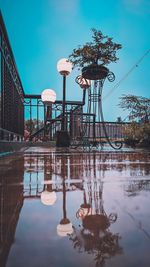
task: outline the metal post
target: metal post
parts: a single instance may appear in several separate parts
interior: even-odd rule
[[[46,130],[46,105],[44,103],[44,140],[45,142]]]
[[[65,182],[65,178],[63,178],[63,219],[67,219],[67,215],[66,206],[66,193]]]
[[[30,137],[32,133],[32,124],[31,126],[32,120],[32,103],[31,102],[32,100],[30,98],[30,104],[29,102],[30,107],[29,105],[30,111],[29,110],[30,114]]]
[[[61,130],[64,131],[65,131],[66,127],[65,126],[65,109],[66,95],[66,75],[63,75],[63,94],[62,109],[62,121]]]
[[[95,122],[96,118],[96,115],[94,113],[93,120],[93,140],[95,143],[96,139],[96,120]]]

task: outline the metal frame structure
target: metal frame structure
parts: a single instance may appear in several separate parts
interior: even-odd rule
[[[88,98],[87,115],[86,122],[83,133],[83,137],[86,137],[87,140],[90,140],[91,134],[91,121],[89,118],[89,114],[93,115],[93,125],[92,140],[88,143],[90,148],[90,142],[92,141],[91,147],[99,148],[99,146],[103,147],[103,141],[100,139],[102,138],[101,133],[103,131],[105,139],[110,146],[115,149],[120,149],[122,146],[122,142],[118,140],[112,143],[108,135],[107,130],[104,119],[102,107],[102,92],[104,83],[106,78],[111,82],[115,81],[115,76],[113,72],[110,72],[108,68],[104,67],[105,66],[95,64],[93,67],[93,65],[86,67],[85,66],[82,70],[82,76],[78,76],[81,78],[76,77],[76,82],[80,85],[82,85],[85,80],[87,85],[89,80],[94,82],[89,85],[86,90],[88,91]],[[98,125],[97,129],[99,138],[96,137],[96,120]]]
[[[32,129],[30,129],[30,140],[37,136],[43,132],[42,137],[47,137],[48,140],[55,140],[57,131],[61,130],[62,123],[62,102],[64,101],[57,100],[54,104],[50,105],[44,105],[41,100],[41,95],[29,95],[29,94],[24,96],[24,104],[26,109],[28,109],[29,113],[29,120],[32,120],[36,113],[36,122],[37,120],[36,130],[33,134]],[[73,125],[72,114],[77,111],[75,110],[80,110],[81,113],[82,111],[82,107],[84,106],[85,102],[85,92],[83,92],[83,97],[82,101],[65,101],[65,126],[69,133],[71,133]],[[40,116],[39,111],[40,108],[42,108],[43,118],[43,125],[40,129],[38,124]],[[33,111],[34,107],[36,109],[34,113]]]
[[[83,108],[85,104],[86,90],[83,90],[83,96],[82,101],[66,101],[65,104],[65,128],[68,132],[70,136],[71,142],[71,146],[75,148],[78,147],[91,148],[99,143],[102,148],[104,143],[108,143],[108,139],[115,143],[124,139],[123,128],[128,124],[123,122],[116,122],[96,121],[96,114],[91,110],[87,107],[88,111],[92,111],[87,113],[83,112]],[[37,123],[35,132],[30,131],[30,140],[33,140],[34,136],[37,140],[41,139],[47,141],[49,140],[56,141],[57,131],[61,131],[62,121],[62,101],[58,100],[53,104],[47,106],[42,103],[40,95],[25,95],[25,99],[24,101],[25,107],[29,112],[29,120],[33,120],[36,116]],[[38,124],[39,119],[42,112],[43,114],[43,126],[40,128]],[[91,91],[89,89],[88,95],[88,99]],[[40,113],[40,107],[43,110]],[[32,110],[35,109],[35,112]]]

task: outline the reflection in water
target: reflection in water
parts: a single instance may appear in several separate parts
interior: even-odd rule
[[[95,266],[104,266],[106,258],[107,260],[114,256],[122,253],[122,249],[119,245],[119,241],[120,237],[119,234],[113,234],[109,229],[110,225],[117,220],[117,213],[112,213],[107,216],[107,215],[104,209],[102,196],[103,190],[103,182],[95,180],[90,180],[84,183],[84,192],[83,190],[84,198],[84,203],[80,207],[76,214],[77,218],[81,219],[82,223],[79,230],[79,228],[75,228],[74,233],[70,237],[70,239],[73,243],[73,247],[78,250],[79,253],[84,252],[94,255]],[[88,204],[87,201],[87,195],[88,197]]]
[[[63,217],[60,222],[57,226],[57,234],[60,236],[66,236],[70,234],[72,234],[73,230],[73,228],[72,224],[68,218],[67,217],[66,200],[66,189],[65,180],[68,172],[66,172],[67,168],[64,166],[67,166],[67,159],[66,157],[62,157],[61,160],[61,167],[62,183],[63,200]]]
[[[1,166],[2,166],[0,174],[0,229],[0,266],[5,266],[9,252],[11,246],[14,241],[14,238],[17,224],[19,219],[19,215],[23,204],[23,185],[19,184],[23,181],[23,171],[24,163],[23,158],[19,158],[15,163],[15,164],[8,160],[8,166],[7,164],[4,169],[3,160],[1,160]],[[18,186],[11,186],[12,182],[17,184],[19,182]]]
[[[51,182],[52,180],[52,166],[48,164],[50,163],[48,162],[47,161],[47,157],[44,161],[44,186],[43,190],[41,194],[41,200],[42,204],[46,205],[50,205],[50,206],[55,204],[57,197],[56,192],[53,190]]]
[[[123,153],[119,152],[115,153],[73,153],[58,151],[47,153],[28,153],[28,151],[22,156],[10,157],[6,160],[0,160],[0,202],[1,206],[0,213],[0,266],[5,266],[22,267],[26,266],[37,267],[32,261],[32,255],[34,250],[41,259],[40,253],[43,249],[39,244],[45,244],[47,236],[50,236],[43,260],[42,266],[50,266],[46,256],[49,255],[55,259],[51,266],[62,266],[62,259],[65,267],[70,266],[76,261],[76,266],[80,266],[80,259],[72,257],[72,263],[66,263],[69,257],[68,250],[71,256],[79,254],[87,267],[89,256],[94,261],[93,266],[102,266],[109,263],[109,259],[113,257],[114,263],[117,258],[116,255],[126,258],[130,258],[130,254],[126,252],[132,250],[130,239],[135,239],[134,230],[129,223],[130,218],[137,225],[140,213],[140,223],[137,228],[143,231],[146,237],[150,236],[147,227],[148,222],[147,218],[148,214],[147,195],[143,197],[143,192],[150,193],[150,179],[148,179],[150,172],[149,160],[150,156],[148,153]],[[32,232],[28,237],[28,242],[25,247],[23,242],[22,248],[28,261],[26,264],[18,264],[16,255],[20,246],[16,247],[16,243],[26,234],[26,227],[23,225],[28,225],[30,219]],[[63,253],[68,256],[61,258],[53,255],[59,246],[59,253]],[[38,228],[37,233],[35,230],[36,226],[32,222],[34,216],[38,218]],[[32,246],[32,251],[25,251],[30,242]],[[128,233],[130,230],[129,246],[126,247]],[[16,233],[18,226],[20,222],[22,231]],[[113,207],[111,203],[115,199],[114,203],[120,203]],[[144,264],[145,256],[143,256],[142,266],[149,266]],[[38,240],[39,235],[39,242],[34,243],[34,238]],[[141,253],[145,253],[145,246]],[[130,203],[131,196],[135,196],[134,197]],[[141,244],[145,244],[142,238]],[[42,240],[45,230],[46,234]],[[38,253],[35,249],[39,247]],[[25,213],[24,218],[21,213]],[[12,262],[10,263],[10,253]],[[124,234],[124,228],[127,230]],[[127,221],[127,225],[123,222]],[[141,210],[138,206],[141,205]]]
[[[53,177],[52,178],[56,180],[62,177],[62,162],[61,158],[64,157],[64,169],[66,173],[66,179],[81,179],[85,177],[89,177],[94,175],[104,177],[106,172],[112,171],[114,170],[119,172],[128,171],[130,176],[134,177],[141,176],[149,175],[150,173],[149,162],[149,158],[145,152],[145,154],[139,153],[121,153],[116,153],[72,153],[53,153],[45,155],[37,154],[35,155],[30,153],[25,155],[25,171],[39,175],[39,173],[43,172],[46,166],[47,170],[52,173]],[[96,168],[93,167],[96,166]]]
[[[44,186],[44,190],[41,194],[41,200],[42,204],[47,205],[54,205],[55,201],[56,203],[57,196],[55,191],[52,191],[51,187],[50,185],[46,185]]]
[[[73,228],[72,224],[68,218],[67,217],[66,202],[66,194],[65,181],[65,177],[61,178],[64,180],[62,181],[63,187],[63,217],[60,222],[57,226],[57,232],[59,236],[66,236],[73,233]]]
[[[140,191],[150,191],[150,180],[142,180],[138,181],[134,180],[134,181],[129,182],[129,184],[124,186],[124,190],[128,197],[133,196],[131,197],[136,196],[138,195]]]

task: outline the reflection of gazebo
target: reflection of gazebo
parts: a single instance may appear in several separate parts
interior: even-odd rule
[[[70,237],[70,239],[73,243],[75,249],[77,249],[80,253],[85,252],[93,255],[96,263],[95,267],[96,266],[103,266],[106,259],[110,258],[118,254],[122,253],[122,249],[119,245],[119,235],[111,233],[109,226],[117,220],[117,214],[112,213],[108,216],[104,210],[102,197],[103,183],[100,181],[93,180],[95,181],[90,181],[84,184],[84,203],[82,204],[77,212],[77,218],[82,220],[82,224],[79,228],[75,228],[73,233]]]

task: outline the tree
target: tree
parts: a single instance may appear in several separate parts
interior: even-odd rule
[[[124,95],[120,98],[121,100],[119,106],[124,110],[128,110],[129,112],[129,119],[133,121],[133,120],[138,119],[144,121],[148,121],[150,117],[150,98],[142,97],[143,96],[128,95]]]
[[[150,98],[146,98],[141,96],[129,95],[123,95],[119,104],[119,106],[124,110],[128,110],[129,112],[129,118],[132,122],[124,128],[124,132],[126,136],[126,140],[125,140],[127,144],[135,146],[137,143],[141,145],[142,146],[150,147]],[[139,123],[137,121],[138,119]]]
[[[126,136],[125,141],[127,145],[136,146],[137,144],[144,147],[150,147],[150,123],[142,123],[132,122],[132,123],[125,126],[124,129],[124,133]]]
[[[44,122],[40,120],[34,119],[32,120],[26,120],[25,123],[25,129],[31,134],[32,134],[38,130],[39,129],[43,127],[44,126]]]
[[[69,57],[70,61],[76,66],[81,67],[81,68],[91,64],[95,64],[106,65],[110,64],[111,62],[115,62],[120,58],[117,58],[116,54],[117,50],[121,49],[122,48],[121,44],[118,44],[112,41],[114,39],[107,36],[104,36],[101,31],[97,30],[93,28],[92,30],[91,28],[92,34],[92,42],[88,42],[84,45],[83,46],[79,46],[79,48],[73,50],[73,52]]]

